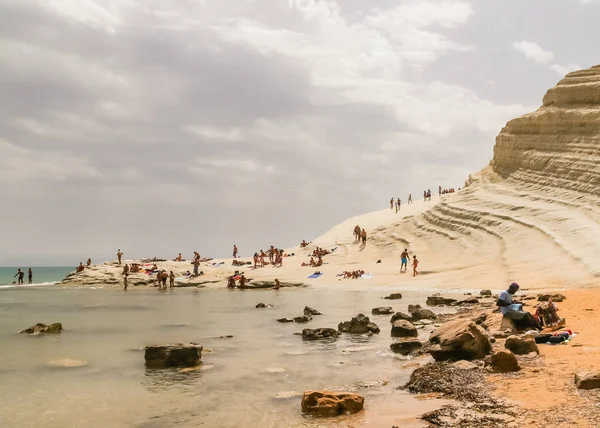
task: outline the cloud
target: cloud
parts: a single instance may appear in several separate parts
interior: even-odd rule
[[[562,76],[568,73],[582,68],[581,66],[574,64],[564,66],[559,64],[551,63],[555,56],[553,52],[541,48],[537,43],[527,41],[513,42],[513,48],[520,52],[529,60],[537,64],[542,65]]]

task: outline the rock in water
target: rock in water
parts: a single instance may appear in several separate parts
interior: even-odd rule
[[[391,323],[392,323],[398,320],[401,320],[412,321],[412,316],[401,312],[397,312],[391,317],[390,322]]]
[[[492,295],[492,291],[488,289],[483,289],[485,290],[481,290],[480,295],[483,296],[491,297]]]
[[[372,314],[375,315],[390,315],[394,313],[394,311],[392,307],[388,306],[386,307],[381,307],[373,308],[372,310]]]
[[[304,329],[302,332],[302,339],[305,341],[311,341],[325,339],[332,339],[334,340],[338,338],[339,334],[335,329],[329,328],[320,328],[318,329]]]
[[[424,319],[430,320],[434,320],[437,318],[436,314],[432,311],[428,309],[424,309],[420,308],[421,309],[417,309],[412,312],[411,317],[413,321],[426,320]]]
[[[182,367],[190,367],[195,366],[201,363],[202,352],[203,348],[201,345],[193,344],[174,344],[172,345],[159,345],[147,346],[145,349],[145,358],[146,366],[157,368]]]
[[[266,308],[266,304],[262,303],[258,303],[256,306],[256,308]]]
[[[421,305],[418,304],[416,305],[409,304],[408,307],[408,313],[411,314],[417,310],[420,309],[422,309]]]
[[[575,383],[577,388],[587,390],[592,389],[596,389],[600,388],[600,371],[581,371],[575,374]]]
[[[421,349],[422,343],[415,339],[408,339],[401,341],[392,343],[390,346],[391,351],[403,355],[407,355],[416,350]]]
[[[294,319],[292,318],[281,318],[276,320],[279,322],[282,323],[293,323],[294,321]]]
[[[379,327],[374,323],[371,322],[369,318],[363,314],[358,314],[357,316],[352,318],[350,322],[343,322],[338,325],[338,330],[343,333],[357,334],[374,333],[379,333],[380,331]]]
[[[42,323],[38,323],[33,326],[19,332],[19,333],[24,334],[31,334],[52,333],[60,333],[62,330],[62,323],[55,323],[48,325]]]
[[[331,417],[346,414],[353,414],[362,410],[364,406],[364,397],[353,393],[324,391],[305,391],[303,396],[301,405],[303,413],[315,416],[324,417]]]
[[[322,315],[322,313],[317,310],[307,306],[304,309],[304,315],[307,316],[315,316]]]
[[[430,343],[437,346],[433,346],[428,350],[436,361],[450,360],[454,361],[464,359],[482,358],[491,352],[492,346],[488,336],[485,331],[471,320],[465,319],[453,320],[442,325],[432,332],[429,339]]]
[[[384,299],[393,300],[403,299],[402,298],[402,294],[400,293],[393,293],[388,296],[384,297]]]
[[[529,335],[512,335],[507,338],[505,344],[505,348],[509,350],[513,353],[518,355],[522,355],[527,354],[533,352],[539,353],[539,349],[533,337]]]
[[[312,320],[312,318],[311,316],[307,316],[303,315],[305,316],[294,317],[293,321],[297,323],[307,323]]]
[[[441,296],[429,296],[427,299],[426,304],[430,306],[450,305],[456,302],[458,301],[455,299],[449,298],[445,298]]]
[[[397,320],[392,323],[391,336],[394,337],[417,337],[418,333],[416,328],[411,322],[404,320]]]
[[[494,372],[501,373],[515,372],[520,370],[520,367],[516,358],[514,354],[509,351],[499,350],[501,351],[494,352],[489,359],[489,365]]]

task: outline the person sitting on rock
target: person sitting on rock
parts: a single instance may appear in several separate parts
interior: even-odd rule
[[[512,320],[518,328],[525,330],[532,329],[541,330],[542,328],[539,322],[528,312],[523,310],[523,304],[517,302],[513,302],[513,295],[519,290],[519,284],[512,282],[506,291],[501,292],[496,303],[500,308],[502,315],[507,318]]]
[[[81,261],[79,265],[76,269],[77,274],[78,273],[82,272],[85,268],[82,263]],[[19,278],[20,282],[21,281],[20,283],[22,283],[22,278]]]
[[[233,276],[229,276],[228,279],[227,288],[231,289],[235,288],[235,277]]]

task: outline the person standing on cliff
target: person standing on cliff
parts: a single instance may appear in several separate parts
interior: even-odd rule
[[[233,250],[233,258],[235,259],[237,258],[238,250],[237,246],[234,243]]]
[[[393,209],[394,207],[394,198],[392,197],[390,201],[390,209]]]
[[[399,197],[397,200],[397,210],[400,210],[401,208],[401,200]]]
[[[409,194],[408,200],[407,204],[412,204],[413,200],[412,202],[412,194]]]
[[[117,256],[118,260],[118,264],[120,265],[122,264],[122,260],[123,252],[122,253],[120,249],[118,249]]]

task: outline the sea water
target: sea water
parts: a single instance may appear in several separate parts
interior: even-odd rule
[[[30,267],[33,273],[32,282],[34,286],[55,284],[63,279],[71,272],[76,269],[73,267],[35,267],[25,266],[20,268],[25,272],[24,279],[24,285],[29,285],[27,272]],[[0,267],[0,287],[9,288],[13,285],[16,286],[17,279],[16,275],[19,267]]]
[[[389,292],[369,290],[291,289],[271,290],[179,289],[164,291],[153,289],[67,289],[52,286],[4,289],[0,294],[0,427],[145,427],[268,427],[377,426],[372,419],[386,405],[399,414],[414,414],[422,404],[397,387],[405,383],[414,367],[408,369],[409,359],[390,353],[390,316],[371,316],[371,308],[390,305],[397,311],[406,311],[409,303],[423,303],[426,295],[408,291],[400,301],[381,300]],[[322,421],[303,416],[300,411],[301,393],[310,389],[353,390],[366,397],[367,412],[348,418],[344,417]],[[147,345],[197,341],[204,346],[203,364],[198,371],[183,373],[177,369],[159,370],[145,368],[143,347]],[[364,312],[382,329],[377,335],[343,335],[335,342],[303,342],[299,334],[303,328],[337,327],[338,323]],[[38,322],[47,323],[62,322],[64,330],[61,334],[32,336],[16,333]],[[305,304],[323,312],[307,324],[281,324],[275,319],[302,315]],[[82,367],[55,367],[51,363],[66,359],[81,361]],[[275,308],[255,309],[258,302],[275,304]],[[429,332],[420,329],[420,338],[425,340]]]

